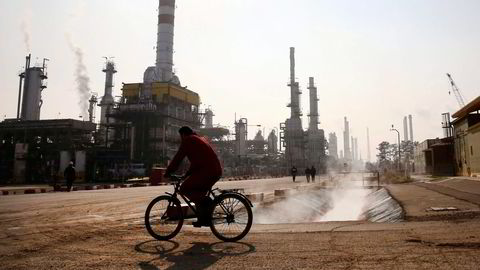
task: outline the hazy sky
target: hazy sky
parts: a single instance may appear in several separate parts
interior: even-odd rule
[[[306,127],[309,110],[307,85],[309,76],[313,76],[318,87],[321,128],[327,133],[336,132],[339,143],[339,149],[343,149],[343,117],[347,115],[351,124],[351,134],[357,137],[362,156],[366,157],[366,126],[370,128],[372,159],[376,153],[375,147],[382,141],[396,142],[396,134],[388,130],[393,123],[403,133],[403,115],[413,114],[414,123],[414,139],[419,141],[441,136],[441,112],[455,112],[459,107],[453,95],[447,95],[450,88],[445,72],[451,73],[467,102],[477,97],[480,84],[480,0],[367,0],[363,1],[279,0],[177,0],[175,38],[175,68],[182,84],[199,93],[204,106],[211,106],[215,113],[214,122],[232,128],[235,115],[248,118],[250,124],[260,124],[268,130],[289,118],[290,109],[285,106],[289,103],[289,47],[296,47],[296,75],[304,93],[301,98]],[[77,118],[81,114],[75,80],[76,59],[67,39],[82,50],[91,90],[102,95],[104,87],[103,56],[113,56],[117,66],[115,95],[120,95],[121,82],[141,82],[144,70],[155,63],[158,0],[88,0],[80,1],[68,0],[0,0],[0,79],[3,84],[0,99],[0,119],[15,117],[18,91],[18,75],[25,61],[25,55],[30,51],[39,64],[44,57],[50,59],[48,67],[48,88],[44,91],[41,118]],[[250,127],[252,137],[257,128]]]

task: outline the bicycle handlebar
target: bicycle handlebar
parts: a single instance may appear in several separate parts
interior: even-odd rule
[[[173,181],[180,182],[185,179],[185,176],[180,175],[176,175],[170,174],[169,175],[165,175],[165,177],[171,179]]]

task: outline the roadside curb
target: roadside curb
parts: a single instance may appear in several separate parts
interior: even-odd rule
[[[74,186],[71,191],[87,191],[107,189],[130,188],[138,187],[161,186],[165,186],[173,184],[169,182],[160,182],[155,184],[147,183],[139,183],[119,184],[121,183],[113,184],[96,184],[81,186]],[[1,196],[13,195],[34,194],[56,192],[66,192],[65,188],[63,188],[59,191],[55,191],[51,188],[27,188],[25,189],[3,190],[2,189]],[[269,176],[239,176],[237,177],[231,177],[223,178],[219,181],[225,182],[230,181],[240,181],[262,179],[271,179],[277,177]],[[250,200],[255,201],[263,201],[263,192],[258,194],[251,194],[251,198],[249,197]]]
[[[295,189],[278,189],[274,190],[274,197],[285,197],[289,195],[290,195],[295,192]]]

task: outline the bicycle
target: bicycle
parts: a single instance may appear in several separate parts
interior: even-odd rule
[[[219,239],[226,242],[235,242],[241,239],[247,235],[252,225],[253,219],[252,209],[253,205],[249,199],[244,195],[238,192],[230,190],[222,190],[218,188],[212,189],[207,194],[213,201],[212,206],[208,211],[208,215],[210,219],[208,223],[213,234]],[[145,215],[145,225],[147,230],[151,236],[158,240],[169,240],[176,236],[180,231],[185,218],[196,218],[198,215],[198,210],[191,201],[179,192],[181,181],[185,178],[178,176],[169,176],[173,180],[174,192],[159,196],[151,201],[146,210]],[[181,205],[178,195],[185,201],[187,207]],[[188,216],[188,209],[192,209],[193,215]]]

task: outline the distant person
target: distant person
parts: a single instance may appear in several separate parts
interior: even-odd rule
[[[306,167],[305,172],[306,180],[307,178],[307,183],[311,182],[310,181],[310,177],[311,171],[309,167]]]
[[[64,178],[66,179],[67,191],[70,192],[72,187],[73,181],[74,181],[76,177],[76,173],[74,165],[73,167],[73,162],[71,161],[68,167],[65,169],[64,174]]]
[[[298,170],[297,169],[294,165],[291,169],[291,174],[293,181],[294,183],[295,181],[296,175]]]
[[[316,168],[312,165],[311,169],[310,170],[310,171],[312,182],[315,182]]]

